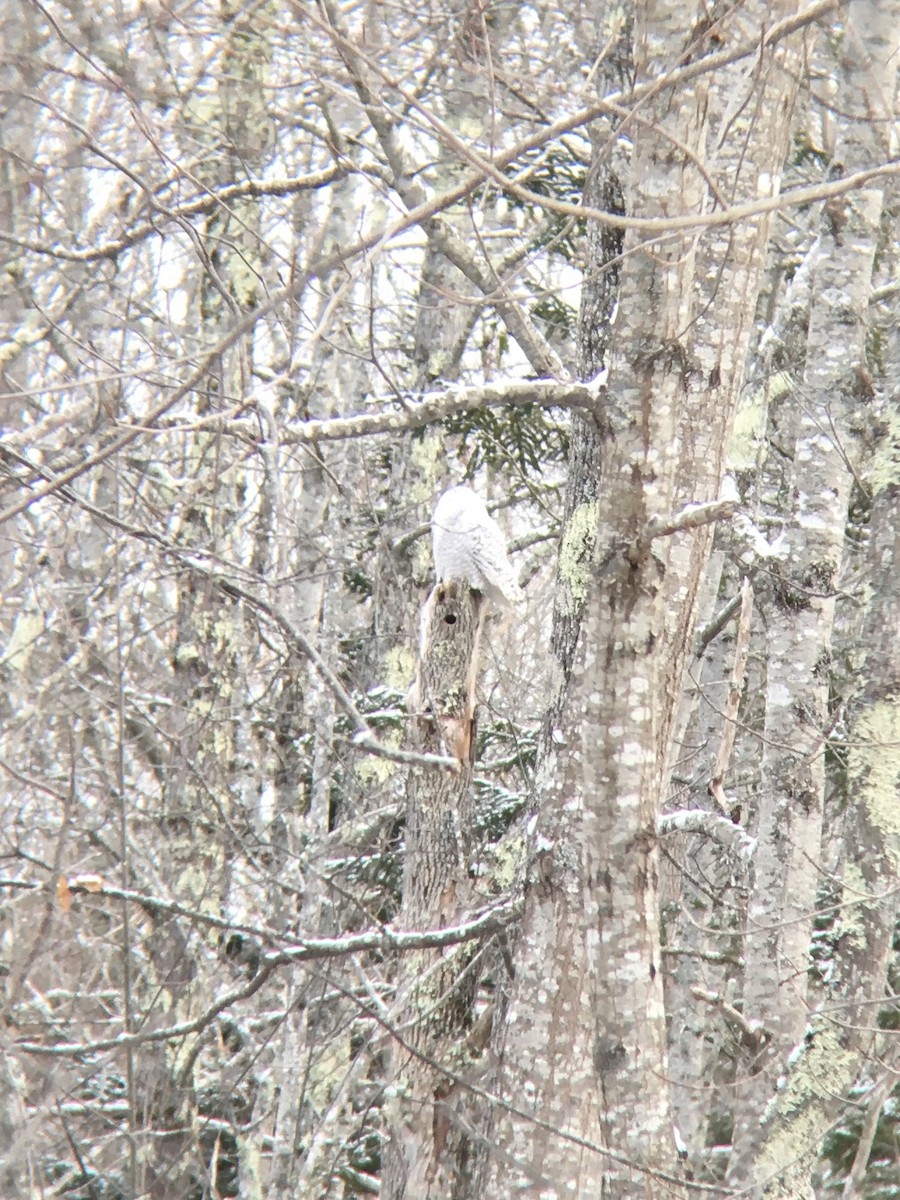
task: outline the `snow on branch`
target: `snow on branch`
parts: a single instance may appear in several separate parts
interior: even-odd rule
[[[521,407],[530,405],[585,410],[596,413],[603,393],[602,383],[563,383],[550,379],[500,381],[472,387],[456,387],[424,394],[420,397],[386,400],[374,410],[345,417],[303,421],[287,424],[278,431],[282,444],[302,444],[338,441],[380,434],[393,434],[416,429],[461,413],[481,409],[508,406]],[[194,428],[241,435],[257,441],[259,437],[259,422],[251,420],[212,416],[191,424]]]
[[[645,536],[648,540],[698,528],[704,525],[732,517],[738,506],[738,498],[729,496],[708,502],[687,504],[680,512],[669,518],[654,517],[647,524]]]
[[[49,1043],[18,1041],[14,1047],[20,1052],[38,1056],[69,1057],[136,1046],[148,1042],[161,1042],[203,1031],[224,1011],[255,993],[276,969],[293,962],[339,957],[367,951],[392,951],[407,952],[427,947],[445,947],[458,944],[499,931],[515,919],[519,909],[514,901],[504,900],[450,927],[408,931],[391,929],[388,925],[340,937],[295,939],[285,946],[262,955],[256,972],[244,986],[222,993],[197,1018],[161,1028],[120,1034],[91,1042]],[[144,910],[176,913],[221,928],[239,928],[200,912],[153,897],[109,886],[103,881],[79,884],[76,878],[65,882],[72,893],[92,893],[139,904]],[[41,889],[41,883],[0,878],[0,887]]]
[[[351,172],[348,167],[336,164],[302,175],[269,180],[259,179],[245,179],[206,191],[185,202],[168,205],[144,191],[141,199],[152,201],[154,214],[152,218],[137,222],[114,237],[83,248],[65,249],[55,235],[42,242],[19,238],[5,232],[0,235],[0,240],[14,245],[23,250],[68,262],[88,263],[115,258],[125,250],[151,236],[163,236],[168,222],[180,224],[189,219],[246,199],[292,196],[305,191],[316,190],[345,177]]]
[[[760,1021],[749,1019],[719,994],[699,987],[691,987],[691,994],[700,1000],[718,1009],[722,1014],[738,1031],[745,1046],[753,1052],[757,1052],[771,1040],[771,1035]]]
[[[281,433],[281,442],[340,442],[345,439],[366,437],[374,433],[400,433],[481,408],[499,408],[507,404],[518,408],[536,404],[542,408],[581,408],[593,413],[601,397],[601,387],[595,383],[558,383],[553,379],[515,379],[505,383],[483,384],[474,388],[449,388],[443,391],[429,392],[418,400],[398,401],[390,408],[380,408],[374,412],[314,421],[300,421],[284,427]]]
[[[705,810],[684,810],[677,812],[660,814],[658,825],[659,833],[663,835],[678,832],[699,833],[709,837],[732,850],[746,860],[750,859],[756,847],[756,839],[747,834],[741,826],[722,816]]]

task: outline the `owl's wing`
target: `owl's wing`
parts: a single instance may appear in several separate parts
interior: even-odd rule
[[[520,597],[520,588],[508,558],[505,539],[499,525],[490,515],[482,498],[465,486],[456,486],[446,491],[439,499],[432,518],[433,549],[436,574],[439,581],[455,580],[468,583],[485,594],[492,602],[504,606],[512,606]]]
[[[482,589],[490,600],[505,607],[513,607],[521,597],[521,589],[512,565],[509,560],[505,538],[497,522],[488,515],[473,531],[471,536],[473,560],[483,581]]]

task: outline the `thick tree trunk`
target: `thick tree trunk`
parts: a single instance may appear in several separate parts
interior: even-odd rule
[[[788,551],[772,583],[767,625],[769,645],[764,787],[746,930],[744,1016],[765,1028],[768,1044],[738,1095],[731,1180],[736,1187],[763,1181],[773,1162],[767,1153],[765,1169],[758,1166],[760,1148],[773,1134],[761,1121],[777,1082],[809,1022],[808,985],[812,920],[821,881],[821,853],[832,634],[836,599],[841,588],[846,524],[864,425],[867,311],[882,216],[883,190],[876,185],[859,190],[851,200],[825,205],[811,272],[806,360],[798,397],[791,404],[790,436],[782,433],[782,446],[793,448],[791,491],[797,498],[797,516],[786,532]],[[835,160],[848,170],[860,169],[882,153],[892,105],[896,69],[891,50],[900,21],[899,6],[861,3],[849,5],[844,45],[842,102],[850,116],[841,115]]]
[[[870,647],[865,666],[867,681],[857,715],[849,730],[848,795],[854,798],[845,833],[847,852],[843,870],[844,907],[834,932],[836,947],[833,985],[820,1013],[808,1015],[804,1038],[789,1063],[782,1087],[766,1112],[754,1158],[746,1167],[740,1158],[734,1167],[735,1186],[756,1185],[754,1195],[779,1200],[795,1200],[812,1196],[810,1181],[821,1141],[844,1095],[857,1078],[863,1063],[891,1060],[893,1034],[878,1032],[876,1014],[886,991],[896,917],[896,882],[900,864],[900,823],[897,818],[897,796],[900,791],[900,662],[896,632],[900,618],[900,490],[893,467],[894,481],[880,484],[871,517],[871,557],[874,588],[863,642]]]
[[[466,585],[451,583],[436,586],[424,608],[420,665],[413,698],[418,750],[456,758],[457,771],[424,766],[411,771],[407,793],[403,899],[399,922],[404,929],[448,927],[457,924],[466,907],[472,816],[471,784],[475,729],[475,682],[486,601]],[[471,1156],[469,1139],[452,1113],[468,1097],[452,1080],[466,1064],[463,1039],[471,1024],[475,978],[467,968],[472,950],[464,944],[441,950],[416,951],[403,958],[397,981],[398,1001],[394,1011],[400,1037],[393,1043],[388,1114],[390,1135],[382,1194],[388,1200],[469,1200],[466,1163]]]
[[[558,628],[574,628],[574,657],[561,665],[563,700],[546,740],[525,891],[525,910],[506,1024],[502,1032],[501,1093],[516,1109],[498,1118],[498,1147],[487,1195],[496,1200],[529,1186],[543,1196],[648,1197],[677,1194],[677,1165],[668,1087],[659,926],[657,820],[666,789],[677,703],[709,547],[710,528],[654,538],[652,521],[670,518],[684,503],[717,498],[726,439],[751,328],[748,300],[758,286],[765,221],[758,221],[706,250],[692,233],[646,244],[633,233],[627,237],[606,407],[602,415],[598,501],[572,510],[561,541]],[[641,115],[653,124],[637,139],[627,209],[632,216],[700,211],[709,201],[704,180],[689,156],[705,160],[713,141],[706,118],[722,111],[727,77],[680,91],[677,108],[656,96]],[[763,52],[761,74],[731,82],[754,93],[754,121],[746,133],[740,175],[728,179],[734,198],[757,195],[762,181],[777,177],[788,135],[797,45],[783,45]],[[685,24],[682,6],[648,3],[635,8],[635,60],[638,78],[649,77],[684,53]],[[719,280],[715,309],[695,309],[698,281]],[[758,30],[772,13],[753,7]],[[595,536],[597,548],[588,562],[582,553]],[[569,488],[583,491],[584,481],[575,477]]]

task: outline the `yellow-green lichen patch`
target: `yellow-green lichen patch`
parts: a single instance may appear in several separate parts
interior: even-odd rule
[[[234,749],[231,724],[220,720],[214,725],[211,740],[211,750],[219,760],[232,756]]]
[[[900,413],[890,412],[884,415],[885,433],[876,444],[867,462],[865,472],[867,481],[870,485],[873,493],[878,494],[890,486],[900,483]]]
[[[233,296],[243,308],[251,308],[258,302],[260,285],[260,275],[251,265],[244,253],[236,252],[230,256],[228,272]]]
[[[44,627],[43,617],[36,613],[21,612],[15,622],[3,659],[15,669],[22,672],[26,670],[31,653]]]
[[[854,731],[854,744],[849,761],[850,777],[857,785],[856,790],[860,803],[864,806],[871,826],[880,833],[885,853],[889,856],[894,873],[900,872],[900,807],[897,803],[897,792],[900,785],[900,699],[894,697],[870,705],[861,716]]]
[[[384,785],[396,771],[396,764],[387,759],[372,756],[360,759],[356,767],[356,775],[364,784],[373,785]],[[382,739],[385,745],[391,746],[395,743],[395,739],[388,737]]]
[[[412,650],[406,646],[398,646],[388,650],[384,657],[383,677],[386,687],[405,692],[415,675],[416,662]]]
[[[495,850],[491,873],[492,880],[503,892],[511,888],[518,876],[524,860],[526,851],[526,845],[523,838],[519,837],[500,843]]]
[[[174,657],[176,666],[181,668],[193,666],[200,661],[200,655],[197,643],[181,643],[176,648]]]
[[[582,504],[575,509],[564,531],[559,553],[559,572],[571,599],[571,610],[576,611],[582,607],[587,596],[597,526],[598,508],[596,502]]]
[[[444,458],[445,448],[441,439],[435,436],[427,435],[423,437],[411,439],[408,459],[420,478],[413,480],[409,489],[409,500],[414,503],[430,503],[434,496],[435,484],[438,474],[438,464]]]
[[[351,1057],[349,1038],[331,1038],[326,1044],[317,1043],[317,1053],[312,1059],[309,1070],[309,1099],[320,1111],[326,1108],[349,1069]]]
[[[814,1153],[821,1135],[817,1102],[841,1094],[852,1081],[858,1063],[854,1053],[840,1044],[838,1028],[824,1023],[818,1027],[812,1040],[794,1060],[785,1084],[766,1117],[767,1137],[757,1165],[757,1182],[774,1180],[797,1161],[799,1151],[805,1148]],[[779,1192],[776,1188],[772,1195],[792,1195],[791,1191]]]
[[[241,1190],[245,1200],[263,1200],[264,1195],[262,1181],[262,1156],[259,1148],[260,1144],[252,1134],[248,1136],[238,1134],[236,1138],[239,1151]]]
[[[221,649],[227,649],[236,638],[237,632],[235,621],[231,611],[225,610],[220,610],[219,614],[209,623],[210,634],[215,640],[216,646]]]
[[[778,371],[768,380],[768,393],[770,402],[781,400],[790,393],[794,385],[794,381],[791,372],[787,371]]]
[[[762,392],[758,390],[739,404],[736,412],[726,455],[727,464],[731,470],[748,470],[755,466],[757,458],[760,438],[764,427],[766,407]]]

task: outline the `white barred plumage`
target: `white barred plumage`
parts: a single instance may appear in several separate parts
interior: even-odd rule
[[[438,582],[456,581],[465,582],[482,593],[495,604],[506,607],[514,605],[522,593],[508,556],[505,538],[498,524],[490,515],[483,499],[465,485],[448,488],[439,498],[432,517],[433,555]]]

